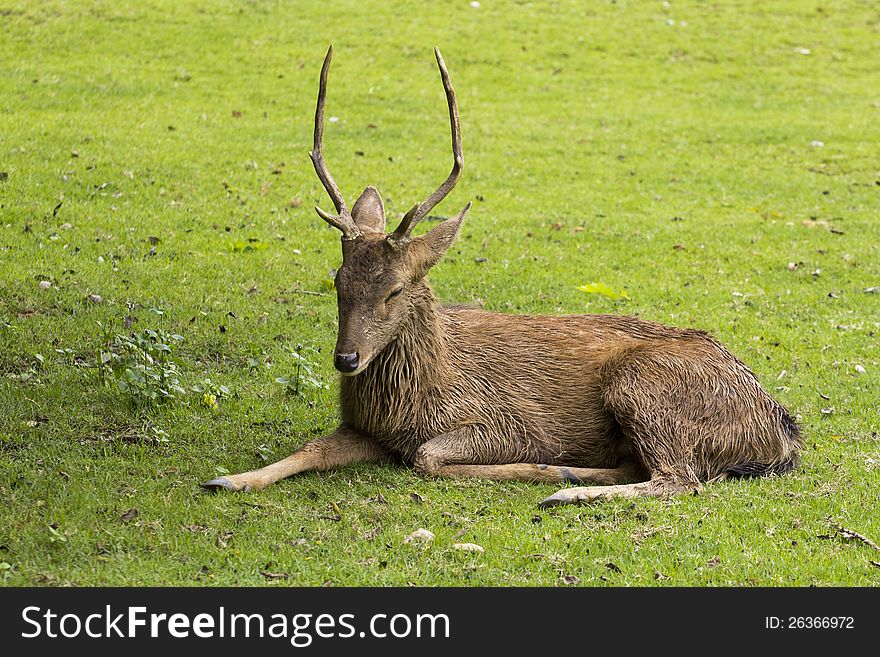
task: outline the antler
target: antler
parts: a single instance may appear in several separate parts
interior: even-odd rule
[[[395,231],[393,237],[398,240],[409,238],[413,228],[432,209],[447,196],[456,184],[460,176],[463,165],[462,145],[460,121],[457,103],[454,90],[452,86],[446,66],[439,49],[435,47],[434,51],[440,71],[448,103],[452,136],[452,147],[454,158],[453,168],[446,180],[423,202],[414,206],[408,211]]]
[[[351,240],[361,236],[361,232],[354,222],[339,189],[327,168],[323,156],[323,135],[324,113],[328,73],[334,48],[330,45],[324,60],[320,76],[320,83],[315,116],[314,141],[313,149],[309,154],[318,177],[321,181],[327,192],[333,202],[337,212],[336,217],[316,207],[316,211],[320,217],[343,233],[343,239]]]

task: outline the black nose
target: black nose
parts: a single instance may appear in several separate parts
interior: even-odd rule
[[[334,364],[337,370],[344,373],[349,373],[355,371],[359,366],[359,356],[357,352],[348,354],[342,353],[335,353]]]

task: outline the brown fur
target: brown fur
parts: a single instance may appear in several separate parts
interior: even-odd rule
[[[748,368],[705,332],[665,326],[632,317],[605,315],[520,316],[438,305],[425,276],[455,239],[468,208],[419,237],[411,237],[411,220],[425,204],[415,207],[394,233],[385,235],[385,209],[376,189],[367,188],[349,213],[324,166],[316,130],[315,167],[337,206],[339,216],[318,213],[343,232],[343,261],[336,278],[339,312],[337,367],[347,375],[341,377],[341,426],[334,434],[308,444],[283,461],[252,472],[220,478],[204,484],[207,488],[255,489],[304,470],[326,469],[359,460],[382,461],[401,460],[427,475],[595,484],[589,487],[567,488],[541,502],[544,506],[621,496],[658,495],[699,489],[702,482],[730,476],[783,472],[795,466],[801,442],[794,420],[763,389]],[[457,110],[447,85],[455,150]],[[455,176],[462,165],[457,143]],[[321,75],[323,92],[330,54]],[[449,189],[428,199],[438,203]]]

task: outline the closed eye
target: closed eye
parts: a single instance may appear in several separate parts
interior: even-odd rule
[[[386,298],[385,302],[387,303],[392,300],[396,298],[400,295],[403,290],[403,286],[391,292]]]

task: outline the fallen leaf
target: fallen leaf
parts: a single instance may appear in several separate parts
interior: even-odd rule
[[[335,521],[333,522],[338,522],[342,520],[342,514],[340,508],[336,502],[330,502],[328,506],[330,507],[334,514],[335,515],[329,516],[320,516],[320,518]]]
[[[101,296],[96,294],[89,294],[87,297],[88,300],[93,303],[98,304],[102,303],[103,300]]]
[[[720,565],[721,561],[719,557],[716,556],[711,558],[706,562],[706,566],[713,568],[719,565]]]
[[[606,568],[607,568],[612,571],[617,573],[621,573],[622,571],[617,565],[612,562],[609,562],[605,564]]]
[[[580,581],[579,577],[572,575],[566,575],[562,577],[564,583],[570,585],[574,585],[579,583]]]
[[[125,523],[130,521],[138,517],[139,513],[138,508],[132,508],[127,511],[121,515],[120,520]]]
[[[412,492],[414,493],[410,493],[410,499],[415,503],[420,504],[424,502],[424,498],[417,493]]]
[[[578,286],[578,289],[589,294],[596,294],[604,296],[614,301],[620,300],[629,299],[628,293],[624,290],[617,292],[608,286],[602,283],[592,283]]]
[[[436,536],[430,531],[424,528],[420,528],[405,537],[404,543],[417,542],[431,542]]]
[[[285,579],[289,578],[289,574],[285,573],[277,573],[269,572],[261,570],[260,574],[266,578],[272,580]]]
[[[471,543],[454,543],[453,548],[464,551],[483,553],[485,552],[485,549],[481,546],[477,544]]]

